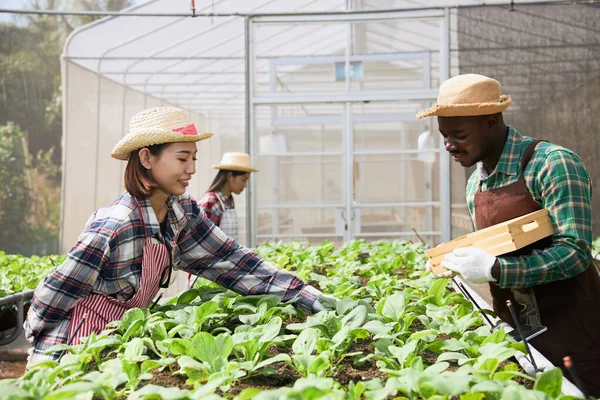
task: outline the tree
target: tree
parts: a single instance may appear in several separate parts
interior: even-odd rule
[[[29,186],[26,181],[27,177],[26,172],[26,150],[23,131],[13,123],[9,123],[0,127],[0,185],[1,189],[0,194],[0,237],[1,249],[13,253],[22,253],[26,247],[24,240],[28,235],[28,213],[31,202],[31,195],[29,191]]]
[[[58,239],[60,203],[60,171],[62,124],[62,106],[60,57],[66,39],[75,28],[99,18],[86,16],[31,15],[19,18],[18,23],[0,23],[0,189],[0,249],[8,252],[28,254],[47,251],[37,245]],[[28,7],[34,9],[63,9],[89,11],[119,10],[132,4],[130,0],[29,0]]]

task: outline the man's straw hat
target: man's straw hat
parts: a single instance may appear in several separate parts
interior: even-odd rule
[[[458,116],[470,116],[489,115],[504,111],[511,103],[511,97],[507,95],[501,95],[501,86],[499,82],[494,79],[482,75],[474,74],[463,74],[447,80],[440,85],[438,97],[437,101],[437,105],[417,114],[418,119],[431,116],[453,117]]]
[[[168,143],[200,141],[212,137],[213,133],[207,132],[199,134],[193,124],[189,121],[185,111],[177,108],[167,107],[160,107],[151,109],[145,110],[135,115],[130,119],[129,132],[117,143],[112,152],[111,157],[122,160],[128,160],[131,152],[151,145]]]
[[[222,158],[220,163],[212,165],[212,168],[223,170],[235,171],[248,172],[258,172],[259,170],[251,167],[250,157],[247,153],[232,152],[228,152],[223,154]]]

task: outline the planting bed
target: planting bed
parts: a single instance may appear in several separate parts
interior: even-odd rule
[[[274,295],[240,296],[205,280],[176,297],[164,300],[155,309],[132,309],[101,334],[90,336],[81,346],[57,346],[68,351],[59,363],[52,361],[41,363],[21,378],[0,381],[0,397],[10,399],[223,399],[391,399],[395,398],[426,399],[566,399],[561,393],[562,373],[557,367],[534,379],[524,374],[513,357],[524,346],[509,339],[503,330],[492,332],[483,324],[481,316],[463,296],[450,290],[448,279],[433,279],[424,269],[425,258],[423,246],[407,242],[379,242],[370,244],[355,240],[336,251],[330,242],[314,248],[300,243],[266,245],[257,250],[280,268],[286,268],[340,301],[323,301],[331,310],[307,316],[291,303],[283,303]]]

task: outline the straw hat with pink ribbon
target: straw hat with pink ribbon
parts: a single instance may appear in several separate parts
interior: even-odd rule
[[[489,115],[504,111],[510,105],[512,100],[510,96],[501,94],[501,86],[499,82],[494,79],[482,75],[474,74],[459,75],[447,80],[440,85],[437,102],[437,105],[417,114],[417,118],[421,118],[433,116],[449,117]]]
[[[186,112],[178,108],[168,107],[160,107],[145,110],[135,115],[130,119],[129,132],[117,143],[112,152],[112,157],[121,160],[128,160],[131,152],[151,145],[168,143],[185,142],[193,142],[203,140],[214,135],[210,132],[198,133],[195,126],[188,119]]]

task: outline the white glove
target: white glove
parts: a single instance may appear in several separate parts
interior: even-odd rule
[[[455,271],[450,270],[443,272],[439,274],[434,274],[432,270],[432,266],[430,262],[430,260],[429,259],[426,263],[426,270],[435,277],[442,278],[450,278],[456,275]]]
[[[491,255],[484,251],[473,247],[459,248],[454,250],[450,253],[445,255],[445,259],[441,264],[442,267],[456,272],[460,274],[468,281],[474,283],[483,283],[495,281],[491,273],[492,268],[496,261],[496,257]]]

